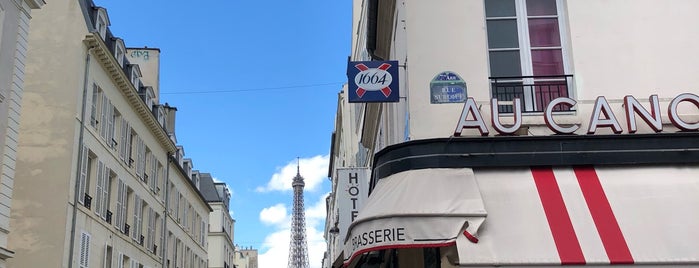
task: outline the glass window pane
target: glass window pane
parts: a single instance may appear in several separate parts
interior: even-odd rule
[[[517,48],[519,47],[517,26],[516,19],[507,19],[505,20],[488,20],[487,22],[488,44],[489,48]]]
[[[490,68],[491,76],[496,77],[500,77],[521,76],[521,70],[520,53],[517,49],[516,51],[492,51],[489,53],[490,57]]]
[[[515,0],[486,0],[485,3],[486,13],[486,17],[512,17],[516,15],[515,6]]]
[[[540,18],[535,19],[528,19],[529,27],[530,43],[532,47],[560,47],[561,45],[558,23],[558,19],[552,18]]]
[[[527,12],[528,16],[536,16],[553,15],[557,15],[556,0],[527,0],[526,7],[527,5]]]
[[[564,73],[562,54],[561,49],[545,49],[541,50],[531,50],[533,72],[535,76],[558,75],[563,75]]]

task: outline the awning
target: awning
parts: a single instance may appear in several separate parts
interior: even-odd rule
[[[350,225],[345,242],[344,256],[346,265],[350,264],[355,258],[363,253],[383,249],[431,247],[443,247],[455,245],[458,236],[473,242],[478,241],[475,235],[487,215],[473,171],[467,168],[460,169],[430,169],[412,170],[394,174],[380,180],[355,221]]]
[[[464,237],[457,237],[458,263],[463,266],[515,266],[585,264],[589,266],[614,264],[619,265],[634,264],[659,265],[699,265],[699,259],[699,177],[699,165],[690,165],[640,166],[582,166],[476,169],[475,176],[488,211],[488,219],[477,234],[479,242],[473,243]]]

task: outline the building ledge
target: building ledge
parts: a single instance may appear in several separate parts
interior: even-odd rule
[[[0,260],[7,260],[5,259],[13,258],[15,254],[15,252],[8,249],[4,247],[0,247]]]
[[[526,136],[468,137],[441,138],[409,141],[384,148],[375,155],[370,189],[382,178],[407,170],[431,168],[477,168],[587,165],[637,165],[670,164],[699,164],[699,132],[679,132],[675,133],[600,135],[572,135]]]

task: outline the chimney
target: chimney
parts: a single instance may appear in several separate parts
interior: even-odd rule
[[[168,106],[170,105],[166,103],[163,107],[165,111],[166,129],[165,129],[172,140],[176,143],[175,132],[175,123],[177,107]]]

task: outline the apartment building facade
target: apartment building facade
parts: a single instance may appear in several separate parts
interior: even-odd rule
[[[26,88],[18,150],[15,210],[12,214],[11,225],[17,227],[17,232],[10,233],[9,241],[16,245],[16,256],[8,263],[13,267],[206,267],[208,214],[210,210],[192,178],[191,161],[185,162],[183,147],[177,146],[174,129],[176,108],[159,104],[155,89],[159,70],[159,49],[127,48],[124,41],[111,32],[107,10],[88,1],[53,1],[33,16],[35,32],[30,33],[26,77]],[[150,54],[149,60],[145,63],[142,57],[144,53]]]
[[[234,233],[234,227],[235,221],[231,216],[229,207],[230,203],[231,194],[225,182],[215,182],[210,173],[197,172],[200,181],[202,193],[213,210],[209,215],[208,240],[209,268],[229,268],[234,267],[235,254]]]
[[[13,1],[3,0],[0,4],[0,130],[3,134],[0,140],[0,177],[0,267],[6,267],[6,260],[14,255],[11,245],[7,245],[8,235],[11,229],[9,225],[15,176],[15,169],[17,145],[17,139],[19,130],[20,114],[24,84],[24,70],[27,48],[27,41],[30,25],[31,13],[33,9],[39,9],[46,3],[42,0]]]
[[[336,121],[330,174],[334,185],[340,180],[336,170],[346,167],[366,167],[371,170],[370,193],[358,214],[337,243],[328,238],[330,257],[325,267],[372,267],[380,263],[394,267],[529,266],[569,264],[688,266],[699,264],[699,254],[685,249],[699,246],[689,236],[699,224],[699,214],[685,204],[697,203],[697,185],[697,131],[699,127],[699,99],[696,88],[697,55],[684,53],[684,49],[699,45],[697,28],[671,25],[696,25],[698,19],[688,11],[698,9],[696,1],[677,1],[669,5],[663,1],[483,0],[427,2],[426,1],[354,1],[353,36],[349,69],[357,61],[399,61],[399,102],[383,103],[352,103],[341,101],[340,106],[354,106],[354,119],[343,112]],[[329,207],[328,220],[345,217],[339,208]],[[338,131],[357,135],[357,142],[339,136]],[[643,230],[652,230],[663,239],[648,239]],[[327,222],[326,237],[333,237],[334,222]],[[353,94],[353,77],[343,94]],[[667,42],[677,44],[677,49],[662,49]],[[336,199],[344,189],[337,189],[330,195]],[[340,207],[346,200],[328,202]]]

